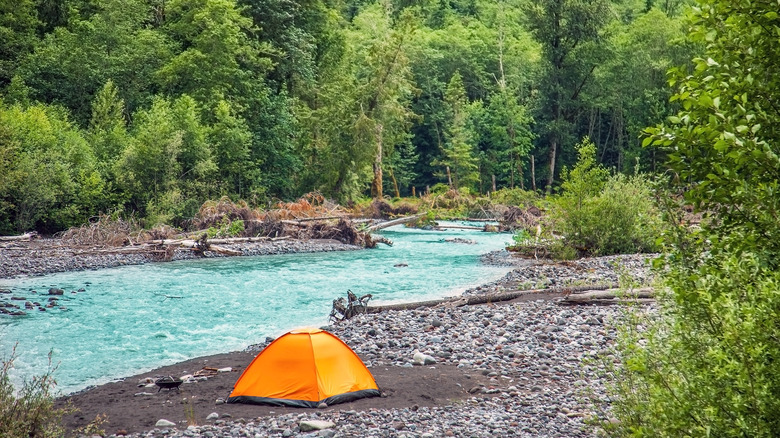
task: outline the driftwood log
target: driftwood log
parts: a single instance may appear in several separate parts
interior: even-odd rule
[[[439,229],[452,229],[473,230],[479,230],[484,231],[485,227],[470,226],[456,225],[438,225],[434,228]]]
[[[648,303],[654,301],[655,293],[652,288],[641,288],[631,290],[611,289],[600,291],[588,291],[581,293],[577,293],[566,296],[559,304],[564,305],[577,305],[588,304],[605,305],[635,303]]]
[[[29,241],[38,237],[38,233],[33,231],[34,232],[23,233],[25,234],[14,236],[0,236],[0,241],[4,242],[7,241],[9,242],[14,241]]]
[[[200,239],[196,240],[190,239],[167,239],[150,241],[145,244],[150,245],[157,245],[189,248],[198,252],[211,251],[226,255],[235,256],[242,255],[241,251],[234,250],[216,245],[212,244],[204,234]]]
[[[419,219],[425,215],[419,214],[417,215],[409,216],[405,217],[384,222],[370,226],[365,230],[368,232],[372,232],[376,231],[396,225],[412,222]]]
[[[601,285],[579,286],[550,288],[516,291],[494,294],[488,294],[463,297],[454,297],[432,300],[408,303],[374,306],[367,306],[365,313],[380,313],[385,311],[404,310],[408,310],[423,307],[432,307],[440,305],[455,307],[467,305],[473,305],[507,301],[522,298],[526,298],[533,299],[537,297],[541,299],[542,297],[549,298],[563,297],[578,292],[614,289],[618,285],[612,284],[607,285]]]

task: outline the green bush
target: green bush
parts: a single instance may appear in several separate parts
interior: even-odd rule
[[[519,188],[502,188],[490,194],[491,201],[498,204],[519,206],[521,207],[534,204],[539,201],[539,196],[536,192],[524,190]]]
[[[780,23],[776,1],[701,0],[690,16],[691,40],[705,48],[701,58],[693,59],[693,67],[672,71],[671,81],[677,88],[672,100],[679,103],[678,112],[664,125],[649,129],[645,144],[655,146],[666,158],[670,185],[685,204],[706,217],[698,228],[684,226],[680,209],[669,209],[675,227],[664,237],[667,251],[664,280],[668,296],[659,301],[660,313],[652,320],[640,315],[624,327],[618,351],[623,364],[613,383],[613,414],[617,419],[604,429],[615,436],[646,437],[780,437],[780,251],[778,154],[780,115],[775,106],[780,98],[780,61],[776,36]],[[643,332],[633,327],[647,327]]]
[[[562,193],[551,200],[551,215],[557,231],[563,235],[565,245],[587,255],[605,255],[650,252],[658,251],[656,241],[661,231],[661,216],[653,201],[651,186],[648,180],[642,175],[627,176],[619,174],[610,176],[608,171],[595,162],[595,146],[586,138],[578,147],[579,159],[574,169],[563,171]]]
[[[224,217],[220,222],[218,227],[211,227],[207,229],[207,234],[208,238],[224,238],[237,237],[242,235],[245,229],[245,225],[243,220],[237,220],[231,221],[226,217]]]
[[[15,351],[9,359],[0,361],[0,437],[7,438],[34,438],[63,437],[65,431],[60,425],[62,416],[68,413],[70,409],[60,409],[54,408],[54,397],[52,392],[55,382],[52,376],[53,368],[48,372],[29,381],[25,381],[21,389],[16,393],[9,374],[15,358]]]
[[[780,345],[777,336],[780,318],[780,272],[771,269],[755,254],[726,251],[711,254],[695,270],[674,265],[666,277],[666,285],[676,293],[661,301],[662,310],[655,320],[639,317],[623,328],[619,348],[622,352],[622,366],[613,380],[614,414],[620,421],[609,423],[605,428],[612,436],[681,437],[685,436],[742,437],[776,437],[780,432]],[[647,330],[640,332],[629,328],[643,325]]]

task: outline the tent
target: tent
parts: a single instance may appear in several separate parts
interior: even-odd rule
[[[320,329],[305,328],[291,331],[278,338],[260,352],[240,376],[227,400],[228,403],[246,403],[279,406],[308,407],[316,407],[323,402],[329,405],[352,401],[361,398],[379,396],[380,392],[373,377],[361,360],[346,344],[333,334]]]

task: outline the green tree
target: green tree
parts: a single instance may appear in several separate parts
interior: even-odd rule
[[[301,114],[309,130],[306,155],[321,180],[313,185],[328,194],[345,200],[352,199],[364,191],[369,181],[373,197],[382,197],[383,193],[385,158],[393,156],[394,147],[407,141],[414,114],[410,109],[411,99],[415,91],[407,55],[416,24],[413,16],[404,13],[394,22],[389,10],[377,4],[365,8],[354,20],[350,28],[344,31],[345,50],[343,55],[323,79],[319,86],[317,99],[313,101],[308,114]]]
[[[673,66],[688,64],[696,46],[686,41],[682,18],[669,16],[659,9],[654,8],[646,12],[637,12],[633,20],[627,23],[615,19],[608,27],[608,38],[604,48],[610,55],[595,69],[594,78],[583,99],[589,110],[579,118],[579,126],[587,126],[587,131],[581,133],[589,135],[599,148],[598,155],[599,161],[626,173],[633,172],[637,157],[642,168],[656,172],[663,159],[656,148],[642,149],[640,134],[644,128],[672,114],[674,104],[669,102],[671,91],[667,83],[666,72]]]
[[[149,105],[154,94],[154,72],[171,58],[171,44],[164,35],[147,25],[153,13],[149,4],[142,0],[106,0],[95,4],[94,9],[82,14],[72,14],[66,27],[58,27],[45,36],[32,55],[25,58],[16,72],[30,91],[30,98],[42,102],[63,105],[71,111],[73,118],[83,126],[87,126],[91,117],[93,98],[109,79],[120,86],[119,97],[124,100],[128,114],[132,114],[136,109]]]
[[[240,198],[244,198],[257,188],[256,183],[260,180],[258,175],[252,173],[257,171],[257,166],[253,166],[250,160],[250,151],[252,140],[252,134],[245,120],[237,116],[229,103],[223,100],[219,102],[214,112],[215,123],[210,127],[208,134],[208,141],[212,144],[219,176],[217,183],[220,195],[237,194]]]
[[[669,289],[657,321],[637,321],[650,327],[645,333],[626,331],[622,348],[624,371],[616,382],[619,397],[613,408],[621,421],[609,428],[618,436],[675,436],[770,437],[780,434],[780,387],[777,359],[780,355],[778,316],[780,309],[780,230],[778,226],[780,175],[780,115],[776,104],[779,94],[780,47],[775,42],[780,28],[780,17],[775,1],[702,0],[692,16],[691,39],[706,46],[705,56],[695,59],[692,73],[680,68],[671,77],[676,90],[672,99],[680,105],[680,111],[665,124],[652,129],[647,141],[667,153],[673,191],[683,194],[684,201],[706,216],[700,229],[690,229],[675,215],[675,232],[666,240],[670,252],[666,260],[668,269],[664,285]]]
[[[402,15],[394,30],[388,12],[368,11],[356,19],[359,31],[370,32],[370,39],[360,48],[365,68],[358,70],[358,105],[359,111],[355,125],[355,143],[368,144],[373,147],[373,178],[371,186],[371,195],[375,198],[383,198],[383,160],[385,156],[392,153],[394,147],[406,138],[411,120],[414,115],[410,109],[410,99],[414,90],[406,53],[410,38],[414,31],[414,18],[409,14]],[[383,22],[382,27],[374,28],[379,19]],[[372,20],[370,24],[364,20]]]
[[[30,53],[33,49],[38,40],[37,35],[37,29],[39,25],[34,0],[13,1],[3,0],[0,3],[0,91],[9,84],[22,57]]]
[[[181,166],[178,159],[182,149],[183,134],[173,122],[173,116],[170,102],[161,98],[157,98],[150,109],[140,111],[135,114],[132,132],[132,140],[117,163],[115,173],[118,177],[122,189],[128,194],[131,210],[145,214],[148,204],[166,192],[178,189],[178,177],[181,173]]]
[[[605,0],[534,0],[526,10],[529,27],[536,40],[540,43],[542,50],[543,71],[538,85],[539,91],[539,100],[535,118],[539,125],[544,127],[538,138],[542,147],[548,150],[548,159],[547,192],[551,191],[556,176],[556,164],[559,158],[561,147],[571,147],[577,141],[573,126],[577,104],[584,86],[592,79],[592,75],[599,62],[600,35],[610,16],[609,5]]]
[[[85,222],[89,216],[105,206],[104,182],[97,171],[95,159],[90,148],[80,132],[67,118],[60,109],[39,105],[26,108],[16,105],[9,107],[0,107],[0,126],[4,126],[0,137],[4,171],[0,195],[1,204],[10,214],[10,221],[16,231],[35,229],[45,232],[52,232]]]
[[[448,84],[445,101],[449,108],[450,119],[444,129],[445,139],[441,159],[435,161],[433,165],[444,166],[447,172],[447,176],[451,178],[450,184],[456,188],[464,187],[473,188],[479,177],[478,165],[474,149],[474,135],[469,125],[469,106],[460,75],[456,72]]]
[[[92,106],[92,115],[88,129],[87,138],[91,145],[104,178],[112,180],[111,170],[115,162],[122,154],[129,140],[127,132],[124,110],[124,102],[119,96],[119,91],[113,81],[109,80],[95,97]]]
[[[200,104],[210,107],[216,105],[222,98],[235,99],[256,91],[251,88],[270,67],[270,61],[266,58],[258,56],[260,50],[268,50],[268,46],[255,47],[247,35],[251,32],[252,20],[241,14],[234,0],[200,0],[194,1],[174,0],[167,5],[164,29],[176,43],[180,45],[181,50],[156,73],[162,87],[169,96],[190,95]]]

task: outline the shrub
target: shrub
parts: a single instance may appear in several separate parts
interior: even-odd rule
[[[490,195],[491,201],[497,204],[501,204],[509,206],[523,206],[532,205],[538,202],[539,196],[536,192],[524,190],[519,188],[504,188],[498,190]]]
[[[230,221],[227,217],[224,217],[216,226],[210,227],[206,230],[208,238],[228,238],[241,236],[245,230],[244,221],[239,219],[239,220]]]
[[[620,174],[609,176],[609,172],[595,162],[595,146],[586,138],[578,147],[579,159],[574,169],[563,171],[562,193],[551,200],[551,214],[557,231],[562,233],[565,245],[588,255],[606,255],[658,251],[656,241],[661,231],[661,217],[653,202],[651,186],[648,180],[642,175],[625,176]]]
[[[679,102],[679,112],[664,125],[649,129],[646,144],[654,144],[667,158],[669,182],[686,204],[708,217],[697,230],[676,223],[664,240],[667,245],[665,285],[670,294],[661,301],[661,312],[654,322],[640,317],[637,322],[649,328],[642,333],[625,327],[620,352],[623,367],[614,381],[613,412],[619,421],[605,429],[617,436],[650,437],[706,436],[719,437],[780,437],[780,255],[778,152],[780,117],[775,105],[780,97],[780,61],[776,35],[780,19],[775,1],[701,0],[690,16],[691,39],[706,49],[702,57],[693,60],[694,68],[675,71],[670,77],[677,89],[671,100]]]
[[[761,437],[778,436],[780,429],[780,376],[777,359],[780,355],[780,344],[777,338],[780,309],[780,272],[770,269],[755,254],[726,252],[711,253],[695,270],[674,265],[666,277],[666,285],[676,293],[662,300],[662,310],[654,321],[641,316],[632,324],[648,327],[644,332],[631,331],[628,325],[623,328],[619,348],[622,353],[622,367],[613,380],[614,413],[621,421],[605,426],[606,431],[615,436],[679,437],[684,436]]]
[[[52,390],[56,383],[52,376],[54,368],[50,367],[49,372],[25,382],[17,394],[9,376],[15,357],[15,349],[10,358],[1,362],[0,371],[0,437],[7,438],[37,438],[60,437],[64,436],[64,430],[60,425],[62,416],[72,410],[63,408],[55,409]]]

